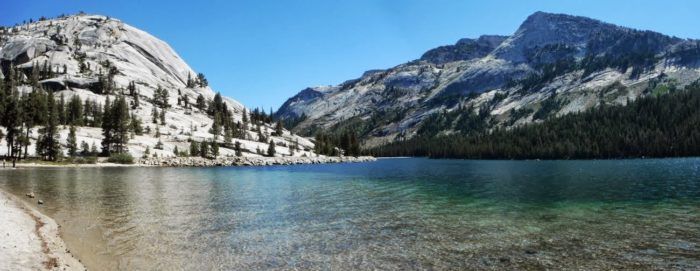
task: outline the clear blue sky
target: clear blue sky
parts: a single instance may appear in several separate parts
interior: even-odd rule
[[[363,0],[341,1],[327,0],[281,1],[121,1],[81,0],[0,0],[0,25],[10,25],[43,15],[52,17],[64,13],[84,12],[111,16],[150,33],[169,43],[196,71],[205,73],[213,88],[252,107],[277,108],[288,98],[307,86],[338,84],[345,80],[355,78],[367,69],[386,68],[418,58],[423,52],[438,45],[451,44],[462,37],[477,37],[482,34],[512,34],[528,15],[538,10],[585,16],[629,27],[652,30],[684,38],[700,38],[700,1],[611,1],[607,0],[585,1],[479,1],[405,0],[401,1]]]

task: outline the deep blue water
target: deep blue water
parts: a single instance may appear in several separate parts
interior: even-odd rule
[[[62,224],[67,245],[92,269],[102,269],[460,269],[697,269],[700,265],[700,158],[673,159],[568,161],[509,161],[410,159],[382,159],[371,163],[219,168],[124,168],[8,170],[0,172],[0,188],[18,195],[33,191],[47,203],[39,208]]]

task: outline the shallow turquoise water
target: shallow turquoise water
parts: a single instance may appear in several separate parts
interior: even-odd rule
[[[582,161],[493,161],[402,159],[382,159],[373,163],[229,168],[125,168],[9,170],[0,172],[0,188],[18,195],[33,191],[47,203],[39,208],[62,224],[67,245],[92,269],[484,269],[700,269],[700,159],[677,159]]]

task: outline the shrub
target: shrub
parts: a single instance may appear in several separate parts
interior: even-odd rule
[[[112,154],[108,159],[107,161],[112,163],[127,164],[131,164],[135,161],[132,155],[128,153],[115,153],[117,154]]]
[[[70,157],[65,159],[66,162],[74,164],[92,164],[96,163],[97,159],[96,157],[92,156],[88,156],[84,157]]]

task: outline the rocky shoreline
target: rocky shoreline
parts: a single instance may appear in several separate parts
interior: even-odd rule
[[[319,157],[220,157],[213,159],[209,159],[198,157],[174,157],[152,158],[144,158],[136,160],[135,165],[148,166],[181,167],[205,167],[228,166],[258,166],[281,165],[310,164],[335,163],[343,163],[366,162],[376,161],[376,157],[366,156],[355,157],[349,156],[335,157],[321,156]]]

